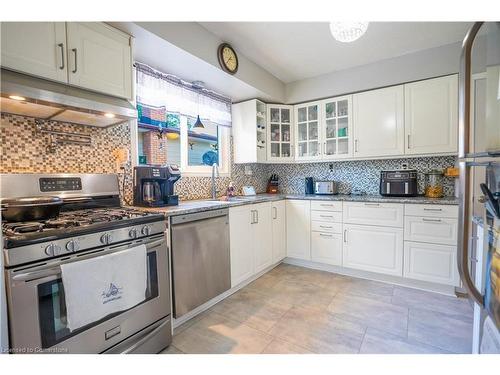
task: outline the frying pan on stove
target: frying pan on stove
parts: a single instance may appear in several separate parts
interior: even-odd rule
[[[61,198],[53,196],[46,196],[42,197],[26,197],[2,199],[0,203],[1,211],[3,220],[9,222],[15,222],[50,219],[55,217],[59,214],[63,201]]]

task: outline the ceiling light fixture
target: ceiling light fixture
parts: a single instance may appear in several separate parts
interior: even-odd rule
[[[15,95],[10,95],[9,98],[14,100],[21,101],[25,101],[26,99],[26,98],[21,96]]]
[[[112,113],[105,113],[104,116],[108,118],[113,118],[116,116]]]
[[[368,27],[369,22],[330,22],[330,30],[334,38],[338,41],[343,43],[347,43],[352,42],[360,38],[366,31]]]

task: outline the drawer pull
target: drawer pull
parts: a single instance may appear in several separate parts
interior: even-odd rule
[[[440,212],[443,210],[440,208],[423,208],[424,211],[431,211],[436,212]]]
[[[331,204],[320,204],[321,207],[333,207],[333,205]]]
[[[320,228],[327,229],[331,229],[334,227],[328,226],[320,225]]]
[[[321,233],[320,233],[320,236],[325,237],[330,237],[330,238],[334,236],[332,235]]]
[[[365,206],[377,207],[381,205],[378,203],[365,203]]]
[[[320,217],[325,218],[333,218],[333,216],[331,215],[320,215]]]
[[[441,222],[441,219],[432,219],[422,218],[422,221],[427,222]]]

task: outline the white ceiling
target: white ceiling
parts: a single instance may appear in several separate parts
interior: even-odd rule
[[[287,83],[382,60],[422,50],[462,41],[471,23],[461,22],[384,22],[370,23],[366,34],[353,43],[340,43],[331,36],[328,23],[322,22],[203,22],[199,24],[223,40],[231,43],[236,50],[268,71],[283,82]]]

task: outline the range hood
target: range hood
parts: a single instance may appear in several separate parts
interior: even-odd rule
[[[111,126],[128,120],[137,118],[137,111],[129,101],[122,99],[101,94],[59,83],[37,78],[3,69],[1,69],[0,108],[2,112],[49,120],[101,127]]]

